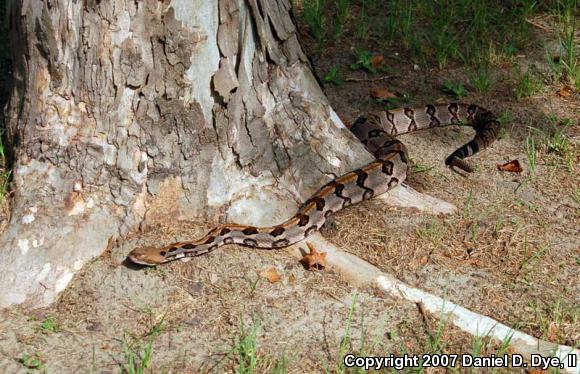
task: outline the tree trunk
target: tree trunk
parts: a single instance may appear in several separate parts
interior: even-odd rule
[[[312,73],[298,41],[289,0],[149,1],[46,1],[42,3],[22,0],[14,2],[9,9],[14,73],[14,84],[5,112],[9,141],[14,154],[12,214],[10,224],[0,240],[0,279],[3,284],[0,307],[22,303],[32,306],[48,305],[86,262],[103,252],[112,238],[121,237],[138,226],[167,220],[190,219],[264,225],[276,224],[291,216],[302,201],[328,180],[367,162],[372,158],[349,132],[330,107]]]

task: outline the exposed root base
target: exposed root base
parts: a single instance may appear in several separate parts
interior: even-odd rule
[[[347,281],[356,286],[374,285],[391,296],[404,299],[414,303],[422,302],[426,309],[438,317],[444,314],[447,319],[457,327],[474,336],[482,336],[494,338],[501,342],[509,340],[512,348],[517,352],[527,357],[533,354],[558,357],[566,365],[568,361],[567,356],[573,354],[577,356],[580,363],[580,350],[568,346],[555,344],[541,340],[511,328],[491,318],[476,313],[439,297],[409,286],[354,255],[345,251],[329,242],[318,232],[307,238],[319,252],[327,252],[326,259],[327,266],[342,275]],[[303,253],[299,246],[294,246],[290,249],[295,256],[302,257]],[[563,372],[580,374],[580,368],[564,367]]]
[[[386,204],[399,207],[416,208],[420,210],[434,214],[451,214],[457,212],[457,207],[450,203],[444,201],[421,193],[408,186],[401,185],[377,197]]]
[[[14,215],[11,223],[0,239],[0,252],[2,256],[0,263],[0,281],[3,285],[3,290],[0,294],[0,309],[21,303],[26,307],[35,308],[49,306],[69,283],[86,262],[99,255],[108,247],[110,238],[117,235],[118,221],[107,211],[95,207],[86,211],[84,215],[69,215],[45,205],[40,202],[36,205],[25,209],[19,209],[20,214],[23,210],[28,214]]]

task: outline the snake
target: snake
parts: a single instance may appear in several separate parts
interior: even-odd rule
[[[475,104],[449,103],[413,108],[409,107],[393,110],[386,110],[361,116],[353,122],[349,129],[374,157],[374,160],[323,185],[307,200],[301,206],[291,218],[277,225],[268,227],[259,227],[229,223],[217,226],[199,239],[174,243],[160,247],[149,246],[134,248],[127,257],[132,263],[148,266],[154,266],[187,257],[197,256],[210,252],[223,245],[236,244],[248,247],[273,249],[287,247],[304,239],[319,229],[331,215],[349,206],[382,194],[400,184],[406,179],[409,168],[409,157],[405,146],[395,136],[420,130],[452,125],[468,125],[476,131],[473,139],[446,157],[445,164],[454,170],[460,169],[469,174],[475,170],[464,159],[488,147],[498,138],[500,123],[492,112]]]

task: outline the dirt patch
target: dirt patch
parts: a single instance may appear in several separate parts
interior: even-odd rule
[[[411,323],[406,316],[415,314],[412,306],[397,304],[371,292],[353,289],[332,273],[308,272],[285,252],[254,251],[232,246],[218,253],[205,256],[187,264],[179,263],[156,269],[132,270],[112,260],[125,254],[124,248],[115,249],[111,258],[100,258],[79,275],[54,307],[27,316],[16,310],[2,314],[0,347],[3,372],[15,372],[22,368],[22,354],[38,354],[48,372],[67,372],[93,370],[97,372],[116,371],[127,362],[127,352],[123,353],[124,346],[130,346],[141,354],[151,332],[159,325],[161,331],[154,336],[155,368],[171,372],[189,372],[233,370],[237,360],[236,344],[255,329],[260,346],[261,363],[263,371],[285,360],[316,371],[323,369],[321,363],[336,363],[341,340],[349,333],[348,345],[358,346],[365,333],[381,341],[403,322]],[[258,272],[274,266],[282,277],[280,282],[271,284],[258,276]],[[55,332],[41,328],[48,316],[55,316],[59,328]],[[392,338],[384,344],[392,344]]]

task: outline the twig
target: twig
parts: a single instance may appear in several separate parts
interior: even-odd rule
[[[434,330],[424,305],[421,301],[417,302],[415,302],[421,315],[427,331],[426,331],[430,338],[433,339],[433,332]]]
[[[346,77],[345,80],[347,82],[368,81],[379,81],[395,77],[393,76],[383,76],[379,77],[369,78],[364,78]]]
[[[551,29],[536,22],[532,20],[528,19],[526,19],[526,23],[527,22],[534,26],[547,32],[553,33],[554,31]]]

